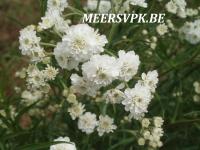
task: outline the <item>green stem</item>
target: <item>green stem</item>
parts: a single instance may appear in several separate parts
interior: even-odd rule
[[[109,50],[105,50],[104,52],[112,56],[116,57],[116,55],[110,51]]]
[[[58,32],[60,31],[57,31],[54,27],[54,31],[61,39],[62,37],[62,35]]]
[[[74,8],[75,7],[68,6],[68,7],[71,11],[76,13],[82,16],[84,13],[78,9]]]
[[[124,83],[127,89],[128,87],[129,89],[129,86],[127,82],[124,82]]]
[[[177,117],[179,108],[180,108],[180,100],[178,98],[178,100],[174,114],[173,118],[172,118],[171,122],[174,123]]]
[[[74,12],[76,13],[69,13],[65,15],[63,15],[64,18],[68,18],[67,17],[75,15],[82,16],[81,14]]]
[[[44,46],[55,47],[57,46],[54,44],[42,42],[40,42],[40,45]]]
[[[100,1],[101,0],[98,0],[96,11],[97,13],[99,11]]]
[[[109,35],[108,42],[109,40],[108,47],[112,46],[111,45],[112,40],[113,42],[113,38],[116,32],[118,25],[119,24],[112,24],[112,25]]]

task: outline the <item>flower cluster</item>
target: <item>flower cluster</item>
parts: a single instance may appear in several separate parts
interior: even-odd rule
[[[198,15],[199,11],[198,9],[187,8],[186,11],[186,15],[190,17],[192,17]]]
[[[19,40],[20,44],[19,49],[21,50],[22,54],[22,55],[26,55],[31,57],[33,60],[44,57],[44,51],[42,47],[40,46],[40,42],[41,38],[36,35],[36,31],[35,28],[37,28],[33,25],[29,25],[31,26],[28,26],[22,30],[20,31],[20,35]]]
[[[133,89],[129,89],[129,88],[125,90],[125,98],[122,102],[123,105],[125,105],[125,110],[130,112],[130,117],[134,117],[135,119],[139,119],[145,115],[143,114],[147,112],[148,105],[153,97],[153,95],[152,95],[155,91],[158,81],[158,76],[157,71],[151,71],[146,74],[144,72],[142,75],[142,80],[139,80]]]
[[[185,0],[170,0],[166,5],[166,10],[171,13],[176,14],[180,17],[183,18],[187,17],[186,16],[186,6],[187,4]]]
[[[147,2],[146,4],[145,0],[128,0],[130,4],[134,6],[138,6],[146,8],[147,6]]]
[[[148,4],[147,5],[146,0],[117,0],[112,2],[113,6],[111,6],[111,2],[106,0],[101,0],[98,5],[98,0],[88,0],[87,3],[86,7],[85,5],[85,10],[95,11],[96,10],[100,13],[108,13],[110,12],[112,8],[116,10],[115,11],[123,12],[128,11],[130,11],[130,5],[135,7],[136,6],[140,7],[147,8]]]
[[[71,75],[72,85],[76,91],[76,92],[81,93],[86,93],[88,90],[88,95],[90,95],[90,93],[96,93],[95,91],[112,83],[113,81],[118,79],[126,82],[130,80],[137,73],[138,67],[140,63],[138,55],[135,54],[133,50],[127,53],[126,52],[121,50],[118,54],[119,54],[119,58],[117,60],[115,57],[107,55],[96,55],[92,56],[88,62],[85,62],[82,66],[83,77],[77,76],[79,75],[73,74],[72,77]]]
[[[198,20],[200,19],[196,20],[193,22],[186,22],[182,28],[181,27],[180,32],[184,39],[185,39],[192,44],[196,44],[200,42],[200,20]]]
[[[22,98],[24,103],[27,105],[28,105],[32,104],[38,100],[40,100],[43,96],[42,92],[38,91],[40,90],[36,90],[32,92],[31,92],[27,90],[26,90],[22,92],[21,97]]]
[[[44,68],[45,69],[39,69],[36,64],[30,64],[27,69],[24,68],[20,71],[16,72],[16,76],[22,78],[22,79],[26,78],[27,85],[27,89],[22,92],[21,94],[22,102],[26,105],[30,105],[45,97],[49,91],[50,89],[49,81],[55,80],[56,77],[58,73],[58,69],[57,69],[52,66],[51,67],[48,63]]]
[[[50,87],[49,86],[48,81],[53,80],[54,80],[56,76],[58,73],[58,69],[55,68],[49,65],[48,64],[44,70],[39,70],[37,66],[35,65],[29,65],[28,69],[27,70],[27,84],[29,89],[34,90],[39,90],[45,93],[47,93],[48,92]]]
[[[126,83],[133,79],[136,74],[137,74],[140,63],[139,56],[133,51],[128,51],[120,50],[118,53],[118,57],[105,54],[100,54],[104,52],[104,47],[107,42],[106,35],[101,35],[87,24],[79,24],[77,25],[73,25],[68,28],[62,38],[62,41],[57,43],[53,53],[58,64],[62,68],[71,71],[74,69],[78,71],[82,71],[82,76],[74,73],[70,76],[71,82],[70,92],[64,94],[67,98],[68,102],[72,104],[68,111],[73,120],[78,119],[78,128],[88,134],[92,133],[96,127],[99,134],[101,136],[105,133],[111,132],[117,127],[113,124],[114,120],[106,115],[106,116],[99,115],[99,122],[96,118],[96,114],[89,112],[84,113],[85,111],[85,105],[77,101],[77,94],[95,97],[103,87],[107,87],[113,83],[113,81],[118,81],[122,83]],[[148,74],[143,73],[141,79],[137,83],[134,88],[130,88],[124,89],[124,87],[120,88],[121,89],[115,88],[109,89],[102,94],[102,99],[106,98],[106,103],[113,103],[111,104],[122,103],[125,107],[126,111],[130,112],[130,117],[137,119],[143,117],[146,112],[158,82],[158,75],[156,71],[152,71],[147,73]],[[22,98],[28,101],[34,102],[41,98],[43,93],[48,93],[50,88],[48,81],[54,80],[59,70],[47,64],[43,70],[39,69],[36,65],[30,65],[27,70],[27,80],[28,88],[35,92],[23,91]]]
[[[66,111],[73,121],[77,121],[77,125],[78,129],[87,134],[91,134],[97,130],[99,136],[113,132],[117,129],[115,118],[110,117],[111,113],[105,109],[111,105],[119,105],[125,114],[125,119],[131,121],[132,119],[141,120],[148,111],[148,107],[156,90],[158,82],[158,74],[156,70],[150,71],[141,74],[141,78],[137,76],[141,60],[134,50],[120,50],[115,54],[105,46],[108,42],[106,35],[100,34],[100,32],[87,24],[83,24],[69,25],[63,16],[64,9],[68,6],[67,0],[48,0],[47,5],[47,10],[41,22],[36,26],[29,26],[21,30],[20,39],[20,48],[23,55],[27,55],[38,61],[33,61],[28,67],[21,72],[18,72],[16,75],[22,78],[26,78],[27,85],[27,89],[23,91],[21,95],[23,104],[30,105],[43,99],[47,100],[61,99],[54,102],[54,105],[50,104],[43,110],[39,110],[39,107],[29,111],[30,116],[43,116],[47,115],[51,116],[64,106],[67,106]],[[152,147],[155,142],[159,148],[161,146],[160,141],[161,135],[157,133],[162,125],[158,126],[159,118],[154,118],[155,126],[151,131],[152,139],[150,142]],[[54,141],[62,141],[69,142],[50,146],[50,150],[64,149],[75,150],[75,145],[67,138],[60,137]],[[147,3],[143,0],[129,0],[122,1],[120,11],[127,4],[129,9],[129,5],[147,8]],[[104,13],[110,11],[111,7],[111,2],[102,0],[99,4],[99,12]],[[58,38],[53,38],[48,43],[42,42],[44,37],[38,37],[48,30],[55,34]],[[157,27],[157,31],[159,35],[163,35],[168,32],[168,25],[162,24]],[[89,0],[87,4],[87,9],[92,10],[97,10],[98,1],[94,0]],[[153,36],[151,41],[155,42],[150,46],[155,50],[157,38]],[[92,112],[91,105],[95,105],[101,110]],[[51,95],[54,98],[50,99]],[[104,109],[100,104],[102,104]]]
[[[118,0],[120,1],[116,1],[115,4],[116,10],[118,10],[120,12],[129,12],[131,9],[130,5],[131,6],[135,7],[136,6],[140,7],[147,8],[148,4],[144,1],[146,0],[128,0],[122,1],[124,0]]]
[[[163,145],[161,141],[160,142],[162,135],[163,137],[163,132],[164,134],[162,127],[164,121],[163,120],[161,117],[155,117],[151,120],[147,118],[143,118],[141,121],[142,129],[140,133],[141,133],[141,135],[138,140],[138,144],[141,146],[145,145],[146,143],[150,148],[155,149],[156,149],[162,146]]]
[[[78,69],[78,63],[87,61],[92,56],[96,54],[98,54],[104,51],[103,46],[107,43],[107,39],[104,35],[100,35],[99,36],[98,31],[96,31],[88,25],[86,24],[80,24],[72,26],[67,30],[67,34],[62,37],[62,42],[58,43],[55,49],[54,50],[54,54],[56,59],[58,63],[62,68],[70,70],[74,69]]]
[[[64,31],[65,33],[68,28],[68,22],[62,18],[62,13],[64,10],[68,5],[67,0],[48,0],[47,5],[47,10],[44,17],[41,18],[42,21],[39,24],[37,28],[39,32],[40,31],[45,30],[54,27],[56,31],[63,33]]]
[[[95,11],[97,9],[98,9],[98,12],[101,13],[108,13],[111,9],[111,2],[106,0],[102,0],[99,2],[99,7],[98,5],[98,0],[88,0],[87,3],[86,7],[85,8],[86,10]],[[98,6],[99,8],[97,8]]]
[[[196,81],[193,83],[195,94],[193,97],[194,102],[200,102],[200,83]]]
[[[72,119],[73,120],[78,119],[78,127],[81,131],[87,133],[85,134],[90,134],[94,132],[94,131],[96,127],[99,135],[100,136],[101,136],[105,133],[109,133],[116,129],[116,125],[112,124],[114,123],[114,119],[110,118],[107,114],[106,116],[100,115],[99,118],[99,122],[97,119],[96,114],[89,112],[85,112],[85,105],[84,105],[76,100],[76,96],[73,94],[69,94],[67,98],[68,102],[72,104],[71,107],[68,108],[68,112],[69,112]]]

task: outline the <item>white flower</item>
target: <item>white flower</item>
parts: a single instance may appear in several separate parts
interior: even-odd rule
[[[153,127],[152,134],[154,137],[155,138],[156,137],[160,137],[163,136],[163,132],[164,133],[162,128],[155,127],[154,129]],[[161,138],[159,138],[159,139],[160,139]]]
[[[56,76],[58,73],[58,69],[55,68],[49,65],[47,65],[47,66],[43,72],[44,72],[44,75],[47,80],[54,80]]]
[[[68,30],[69,29],[68,22],[68,21],[63,19],[62,17],[58,17],[55,22],[55,30],[57,31],[65,34]]]
[[[114,57],[111,57],[107,55],[96,55],[91,57],[90,61],[87,62],[82,65],[83,77],[90,81],[91,81],[98,85],[105,86],[109,84],[115,79],[117,78],[119,74],[119,70],[117,65],[116,60]]]
[[[98,31],[96,31],[88,25],[86,24],[77,24],[79,25],[74,25],[69,28],[66,35],[63,37],[63,41],[61,42],[65,43],[65,51],[68,51],[69,56],[73,58],[79,62],[83,62],[88,60],[92,55],[97,54],[98,54],[104,51],[104,48],[103,48],[107,42],[107,40],[105,36],[104,35],[100,35],[99,36]]]
[[[146,0],[127,0],[125,1],[124,1],[122,6],[121,7],[121,2],[116,2],[117,7],[120,7],[120,12],[122,13],[126,11],[130,11],[130,5],[137,6],[145,8],[149,5],[144,1]]]
[[[62,107],[58,104],[52,104],[54,105],[49,105],[47,109],[48,109],[48,111],[52,112],[56,112]]]
[[[145,118],[143,120],[142,118],[141,124],[142,122],[142,127],[147,128],[149,127],[150,123],[149,119]]]
[[[38,30],[40,31],[46,29],[50,29],[48,28],[54,27],[56,31],[63,33],[66,33],[69,27],[68,24],[68,22],[62,18],[60,12],[58,10],[54,10],[55,9],[51,10],[47,10],[47,12],[46,12],[44,17],[42,17],[42,21],[38,24]]]
[[[103,116],[101,115],[100,114],[99,119],[97,130],[100,137],[101,136],[105,133],[109,133],[114,131],[112,130],[115,130],[117,128],[116,125],[113,125],[114,120],[108,116],[107,115]]]
[[[179,17],[184,18],[186,17],[186,10],[185,9],[187,4],[185,0],[174,0],[174,1],[178,7],[177,14]]]
[[[42,92],[38,91],[35,91],[31,92],[26,90],[22,92],[21,97],[23,98],[23,102],[29,105],[30,104],[32,104],[38,100],[42,98],[43,94],[42,96]]]
[[[152,92],[155,92],[156,86],[157,88],[158,80],[158,74],[156,70],[152,71],[149,71],[147,74],[143,73],[142,74],[142,81],[146,87],[147,86]]]
[[[139,138],[138,141],[138,145],[142,146],[145,145],[145,139],[143,138]]]
[[[72,118],[74,120],[83,114],[85,110],[84,107],[86,105],[83,105],[80,103],[76,104],[73,104],[73,106],[69,108],[68,109],[68,113],[69,111],[70,115]]]
[[[76,74],[72,74],[70,78],[72,83],[72,89],[76,91],[75,92],[80,94],[83,95],[87,94],[87,95],[91,96],[95,96],[97,91],[100,87],[95,84],[92,82],[86,80],[82,77],[81,77]]]
[[[162,36],[163,35],[168,32],[168,26],[164,24],[161,24],[157,26],[156,29],[157,33]]]
[[[44,74],[44,70],[40,71],[37,67],[36,65],[29,65],[29,68],[28,66],[27,72],[28,76],[26,80],[27,82],[28,89],[32,90],[31,91],[35,90],[39,90],[44,93],[47,93],[48,92],[50,88],[48,83],[47,82],[46,75]]]
[[[178,8],[176,4],[172,1],[170,1],[166,4],[165,8],[166,6],[167,11],[171,13],[176,14]]]
[[[135,5],[146,8],[148,6],[146,2],[144,1],[146,0],[129,0],[129,2],[131,5]]]
[[[143,138],[148,141],[149,142],[147,142],[150,148],[154,149],[162,146],[161,137],[162,137],[164,132],[162,128],[162,127],[164,120],[160,117],[152,117],[154,118],[150,120],[152,121],[151,124],[149,121],[148,129],[145,127],[145,130],[143,127],[141,131],[142,133],[142,138]],[[144,118],[142,121],[145,119],[146,121],[144,122],[148,122],[149,120],[150,119]]]
[[[148,31],[145,29],[143,30],[142,31],[143,36],[144,35],[148,35]]]
[[[197,81],[196,80],[193,84],[193,85],[195,88],[200,86],[200,83]]]
[[[119,73],[119,77],[122,81],[123,80],[127,82],[128,81],[137,73],[140,62],[138,54],[137,56],[134,51],[130,51],[126,53],[124,52],[126,51],[121,50],[118,52],[119,58],[117,60],[117,65],[119,65],[120,71]]]
[[[187,22],[183,25],[184,26],[180,28],[179,32],[180,32],[182,37],[192,44],[196,44],[200,42],[200,19],[197,20],[193,21],[195,22]]]
[[[107,43],[107,39],[104,35],[100,35],[92,28],[86,24],[80,24],[72,26],[67,30],[67,35],[64,36],[62,42],[57,44],[56,48],[54,50],[54,54],[59,65],[63,68],[65,68],[69,70],[76,69],[77,69],[78,64],[81,62],[87,61],[92,55],[97,54],[98,54],[104,51],[103,46]]]
[[[42,86],[45,86],[46,85],[45,78],[43,71],[40,71],[36,66],[30,65],[27,71],[28,74],[27,83],[33,87],[31,88],[38,88]]]
[[[99,7],[98,12],[101,13],[108,13],[111,9],[111,2],[106,0],[101,0],[99,4]],[[86,6],[88,10],[95,11],[97,8],[98,0],[88,0],[87,2],[87,6]]]
[[[126,1],[124,1],[123,5],[121,6],[121,3],[120,4],[117,4],[119,8],[120,7],[120,11],[121,13],[124,13],[125,11],[130,11],[130,6],[129,6],[130,5],[130,2],[131,0],[126,0]],[[120,7],[121,6],[121,7]]]
[[[78,103],[77,98],[75,94],[72,93],[68,95],[67,100],[69,103],[76,104]]]
[[[151,133],[147,130],[146,129],[143,133],[143,137],[146,139],[149,139],[151,135]]]
[[[47,5],[47,9],[50,10],[59,10],[60,12],[64,11],[64,10],[68,5],[68,4],[67,0],[48,0]]]
[[[15,73],[15,77],[20,77],[18,78],[24,79],[26,76],[26,70],[27,72],[26,68],[22,68],[22,69],[16,72]]]
[[[63,92],[62,93],[63,96],[67,98],[69,93],[69,89],[68,88],[64,88]]]
[[[198,15],[199,11],[198,13],[198,9],[187,8],[186,11],[186,15],[191,17],[197,15]]]
[[[111,89],[107,91],[106,92],[103,97],[105,98],[106,102],[107,103],[116,104],[117,103],[121,103],[124,98],[124,93],[117,89]]]
[[[153,36],[151,38],[152,42],[156,42],[155,43],[158,41],[157,37]]]
[[[154,50],[156,48],[157,44],[157,43],[152,42],[151,44],[150,42],[150,48]],[[152,52],[150,51],[147,52],[149,53],[147,54],[152,55]]]
[[[199,103],[200,101],[200,96],[198,95],[194,95],[193,97],[193,101]]]
[[[102,0],[100,1],[99,10],[98,9],[99,13],[108,13],[111,9],[111,2],[106,0]]]
[[[41,20],[43,21],[39,22],[38,27],[39,30],[43,29],[47,29],[51,28],[54,24],[53,20],[50,15],[47,15],[41,18]]]
[[[175,30],[175,29],[174,25],[170,19],[167,19],[166,21],[168,28],[172,29],[170,30]]]
[[[68,44],[64,43],[60,43],[62,42],[58,43],[55,49],[54,50],[54,54],[57,61],[60,67],[68,70],[77,69],[78,69],[78,66],[79,62],[74,59],[76,58],[71,57],[68,50],[67,49],[66,45]]]
[[[154,117],[154,123],[155,127],[161,127],[163,125],[164,119],[163,121],[162,117]]]
[[[184,18],[186,17],[186,5],[187,5],[185,0],[172,0],[168,2],[165,7],[166,7],[167,11],[174,14],[177,14],[179,17]]]
[[[20,45],[19,47],[23,55],[34,56],[35,53],[42,53],[43,51],[43,49],[39,46],[41,38],[36,36],[35,26],[31,25],[29,26],[28,26],[20,31],[20,35],[19,39]]]
[[[53,141],[58,142],[64,142],[62,143],[61,143],[50,146],[50,150],[76,150],[76,147],[74,143],[69,141],[71,140],[67,137],[60,137],[56,139]]]
[[[86,112],[86,113],[80,116],[78,122],[78,128],[87,134],[91,134],[94,130],[97,125],[98,125],[98,121],[96,119],[96,115],[89,112]]]
[[[134,117],[136,119],[140,119],[147,111],[147,109],[151,99],[151,93],[149,89],[147,87],[140,84],[136,84],[134,88],[132,89],[126,89],[125,92],[125,98],[122,102],[123,105],[125,105],[125,110],[130,112],[130,117]]]

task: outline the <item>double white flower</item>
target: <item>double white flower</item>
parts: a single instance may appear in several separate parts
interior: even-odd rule
[[[107,40],[105,36],[104,35],[100,35],[99,36],[98,31],[96,31],[88,25],[86,24],[80,24],[72,26],[66,31],[66,35],[62,37],[62,42],[58,44],[56,48],[54,50],[54,54],[56,58],[56,59],[61,67],[69,70],[73,69],[77,69],[78,64],[82,62],[84,62],[90,59],[93,55],[98,54],[104,51],[104,47],[107,42]]]
[[[146,112],[148,112],[148,106],[150,102],[153,97],[153,93],[154,93],[157,86],[158,80],[158,75],[157,71],[151,71],[146,74],[144,72],[142,75],[142,80],[139,80],[138,82],[133,89],[126,89],[124,93],[125,93],[125,98],[122,102],[123,105],[125,105],[125,110],[130,112],[130,117],[132,117],[136,119],[139,119],[143,117]]]
[[[185,39],[190,43],[192,44],[196,44],[200,42],[200,19],[197,19],[199,20],[195,20],[194,22],[186,22],[182,28],[180,29],[181,37]]]

